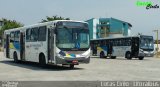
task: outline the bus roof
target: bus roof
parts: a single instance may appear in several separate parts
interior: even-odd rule
[[[92,39],[90,40],[100,40],[113,39],[117,39],[120,38],[118,39],[123,38],[128,38],[135,37],[139,37],[137,36],[125,36],[123,37],[110,37],[104,38]]]
[[[16,28],[5,30],[5,32],[9,32],[17,30],[24,28],[33,28],[31,27],[41,26],[53,24],[57,22],[65,22],[66,21],[71,22],[75,22],[88,23],[86,22],[81,21],[69,20],[54,20],[56,21],[52,21],[41,23],[39,23],[31,25],[21,27],[17,28]]]
[[[117,39],[126,38],[130,38],[143,36],[153,37],[154,36],[144,35],[140,35],[136,36],[128,36],[116,37],[110,37],[104,38],[92,39],[90,40],[100,40],[113,39]]]

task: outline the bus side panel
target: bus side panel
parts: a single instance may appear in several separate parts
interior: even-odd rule
[[[40,53],[44,54],[46,62],[47,64],[48,60],[48,49],[47,51],[48,47],[47,39],[46,41],[40,42],[40,46],[37,51],[35,56],[32,58],[36,57],[35,60],[35,62],[39,62],[39,57]]]
[[[46,59],[46,63],[47,61],[47,56],[48,58],[47,53],[47,41],[39,41],[37,42],[26,42],[25,58],[27,61],[38,62],[39,62],[39,57],[40,53],[44,54],[44,55]]]
[[[16,53],[19,61],[20,59],[20,43],[15,41],[14,42],[10,42],[9,46],[10,52],[10,58],[14,58],[13,57],[15,51]]]
[[[101,47],[97,47],[97,56],[100,56],[100,53],[103,52],[104,52],[104,56],[107,56],[107,50],[108,50],[107,46],[103,46]]]
[[[131,52],[131,46],[113,46],[112,56],[125,57],[126,52],[129,51]]]
[[[38,48],[37,53],[37,57],[38,57],[36,61],[37,62],[39,62],[39,57],[40,53],[43,53],[45,57],[46,63],[47,65],[48,61],[48,39],[49,41],[48,36],[48,29],[46,25],[46,35],[45,36],[46,40],[44,41],[37,41],[42,45]]]
[[[25,46],[25,59],[26,61],[39,62],[39,58],[40,54],[43,54],[45,56],[46,62],[47,64],[48,60],[47,62],[48,58],[48,55],[47,57],[48,53],[47,50],[48,52],[47,48],[48,50],[48,41],[47,34],[48,36],[47,31],[47,29],[45,29],[46,31],[45,30],[46,34],[45,37],[46,39],[41,41],[40,39],[39,41],[39,37],[38,40],[34,41],[30,40],[28,42],[26,38]],[[26,32],[28,32],[32,29],[27,29]],[[28,36],[26,33],[26,37],[27,39],[28,37]],[[38,37],[40,36],[41,35],[40,33]],[[40,28],[38,31],[40,32]],[[42,28],[41,30],[43,30]]]
[[[28,61],[30,57],[31,52],[30,47],[30,42],[26,42],[25,40],[25,60]]]

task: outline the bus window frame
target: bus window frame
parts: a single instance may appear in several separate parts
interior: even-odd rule
[[[31,34],[31,28],[27,28],[29,29],[26,29],[26,42],[30,42]]]
[[[38,41],[39,33],[39,28],[38,27],[35,27],[31,28],[31,29],[30,42],[37,42]],[[32,36],[33,36],[33,37],[32,38]]]
[[[13,43],[15,40],[15,31],[11,31],[10,34],[10,43]],[[13,34],[13,35],[12,36],[12,34]]]
[[[41,26],[39,27],[39,31],[38,34],[40,35],[38,36],[38,41],[46,41],[47,39],[46,39],[47,38],[47,26]],[[45,29],[45,34],[43,33],[42,35],[40,33],[42,29]],[[41,39],[40,37],[45,36],[45,37],[43,37],[43,39]],[[44,35],[43,35],[44,34]],[[45,39],[44,39],[45,38]]]

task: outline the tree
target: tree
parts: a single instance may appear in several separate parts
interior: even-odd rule
[[[42,22],[47,22],[57,20],[70,20],[70,18],[66,18],[59,16],[55,15],[57,16],[51,16],[53,17],[46,16],[46,19],[42,19],[42,21],[40,22],[44,23]]]
[[[4,23],[4,24],[0,30],[0,37],[2,37],[4,30],[13,29],[11,28],[16,28],[24,26],[23,24],[14,20],[9,20],[4,18],[3,17],[1,21],[5,22]]]

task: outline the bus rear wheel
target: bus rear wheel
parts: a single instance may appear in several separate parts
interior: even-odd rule
[[[18,63],[18,57],[16,52],[14,52],[13,56],[15,64],[16,63]]]
[[[111,59],[116,59],[116,56],[111,56]]]
[[[132,59],[131,54],[132,53],[128,52],[126,54],[126,58],[128,59]]]
[[[44,68],[46,66],[46,62],[45,57],[43,54],[40,54],[39,59],[39,63],[40,67]]]

